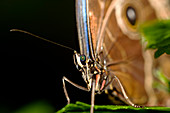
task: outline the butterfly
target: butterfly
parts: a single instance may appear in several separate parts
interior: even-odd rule
[[[92,90],[91,111],[92,113],[93,111],[95,92],[100,94],[103,90],[107,89],[114,91],[112,92],[108,92],[115,96],[119,94],[115,94],[113,86],[116,87],[123,96],[122,97],[129,104],[136,107],[141,107],[134,104],[129,98],[127,94],[133,97],[133,101],[144,103],[147,99],[146,93],[143,86],[144,79],[142,51],[142,48],[140,44],[140,40],[138,39],[138,35],[135,31],[130,38],[123,34],[120,29],[120,26],[117,24],[116,19],[121,17],[122,14],[126,16],[125,20],[118,20],[121,21],[127,21],[126,25],[131,25],[131,30],[134,31],[137,26],[137,22],[142,18],[148,19],[148,16],[142,17],[137,16],[138,10],[134,10],[138,7],[137,5],[130,5],[130,3],[134,3],[134,0],[128,3],[123,10],[121,5],[122,5],[121,1],[113,0],[108,0],[104,1],[100,0],[97,1],[93,0],[86,1],[82,0],[76,0],[76,12],[78,31],[79,35],[80,53],[75,52],[74,60],[77,67],[82,73],[82,77],[87,84],[87,89],[75,84],[66,78],[63,78],[64,91],[66,95],[68,102],[70,101],[67,93],[64,80],[65,81],[69,82],[79,88],[88,91]],[[139,3],[138,3],[140,9],[144,7]],[[132,93],[135,88],[136,95]],[[126,95],[125,89],[129,89],[128,90]],[[123,14],[119,12],[121,10]],[[128,46],[132,44],[134,46]],[[119,82],[123,80],[125,82]],[[148,15],[150,15],[150,11]]]
[[[91,112],[93,112],[95,94],[100,93],[106,89],[106,91],[112,98],[112,95],[117,96],[127,103],[135,107],[141,107],[134,104],[146,104],[148,100],[148,94],[152,91],[155,91],[150,87],[153,84],[147,85],[147,79],[152,70],[151,68],[153,65],[149,67],[147,66],[149,62],[147,57],[151,58],[150,53],[144,51],[144,46],[141,44],[140,35],[138,31],[138,27],[143,23],[158,18],[155,10],[152,6],[154,1],[144,0],[86,0],[76,0],[76,12],[78,32],[79,37],[80,53],[75,52],[74,60],[77,67],[82,73],[82,76],[88,87],[82,90],[92,91],[91,102]],[[69,101],[67,93],[65,89],[65,93],[68,101]],[[81,85],[76,87],[82,89]],[[68,80],[64,78],[67,81],[74,85]],[[151,64],[153,64],[151,59]],[[146,90],[151,89],[151,91]],[[108,92],[107,90],[112,90]],[[148,85],[150,88],[147,88]]]
[[[113,96],[119,97],[123,101],[128,104],[135,107],[142,107],[136,104],[145,104],[149,101],[149,97],[146,86],[146,79],[152,69],[151,70],[152,65],[148,67],[147,65],[148,61],[154,61],[152,60],[147,60],[148,57],[151,58],[150,53],[144,52],[144,48],[142,44],[141,45],[140,35],[138,32],[138,28],[140,24],[150,20],[156,19],[157,17],[155,10],[151,5],[148,0],[76,0],[76,14],[78,33],[78,37],[80,49],[80,53],[73,49],[48,40],[47,41],[58,45],[74,51],[73,59],[77,69],[82,73],[82,77],[86,83],[88,87],[83,87],[75,83],[64,76],[62,80],[63,80],[63,84],[64,92],[69,105],[70,99],[66,87],[65,82],[68,82],[74,86],[78,88],[90,92],[91,90],[91,107],[90,112],[93,113],[94,109],[95,95],[104,92],[109,95],[109,99],[113,100]],[[32,34],[25,32],[26,33],[34,36],[40,38]],[[145,70],[149,69],[149,71]]]

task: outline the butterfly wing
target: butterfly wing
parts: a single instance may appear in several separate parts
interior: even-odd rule
[[[142,23],[149,20],[156,18],[154,11],[150,5],[147,0],[137,0],[139,1],[133,0],[89,0],[89,9],[90,27],[92,36],[93,46],[96,54],[100,54],[101,50],[104,53],[99,57],[106,60],[108,65],[108,70],[112,72],[119,78],[123,85],[128,95],[133,102],[138,104],[142,104],[147,102],[147,96],[144,85],[144,67],[143,50],[140,39],[140,36],[137,30],[138,26]],[[129,7],[135,9],[136,18],[135,23],[136,24],[132,25],[127,16],[127,10]],[[112,90],[115,86],[119,91],[119,88],[114,81],[110,88]],[[117,62],[123,62],[116,65],[111,65]]]

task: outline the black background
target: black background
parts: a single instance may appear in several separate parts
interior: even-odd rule
[[[60,109],[65,106],[67,102],[64,93],[62,83],[62,77],[65,76],[76,83],[81,85],[86,86],[81,76],[81,72],[78,72],[73,62],[73,51],[67,49],[36,38],[32,36],[23,33],[17,32],[10,32],[10,29],[16,28],[28,31],[37,35],[61,44],[71,47],[79,52],[79,48],[78,41],[76,25],[75,8],[75,0],[1,0],[0,3],[0,70],[0,109],[4,109],[9,112],[14,111],[23,107],[30,103],[43,100],[48,102],[56,111]],[[90,93],[82,91],[67,83],[66,82],[67,89],[72,103],[78,100],[83,102],[90,103]],[[100,97],[97,97],[99,102],[100,104],[101,100]]]
[[[8,109],[8,111],[14,111],[21,108],[26,105],[33,102],[41,100],[45,100],[46,101],[57,110],[58,110],[65,106],[67,102],[63,92],[62,81],[62,77],[65,76],[77,83],[82,82],[81,74],[77,71],[73,62],[73,51],[63,48],[28,35],[23,33],[15,32],[11,32],[8,30],[15,28],[25,30],[33,33],[37,35],[53,41],[70,47],[74,49],[79,50],[77,36],[75,13],[75,0],[10,0],[0,0],[0,57],[0,99],[1,109]],[[75,102],[77,100],[81,100],[83,92],[79,94],[79,90],[66,83],[71,100],[71,102]],[[82,95],[79,97],[74,95]]]

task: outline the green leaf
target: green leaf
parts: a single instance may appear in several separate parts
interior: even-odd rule
[[[157,58],[163,54],[165,53],[170,54],[170,20],[159,20],[155,21],[157,20],[150,22],[148,22],[140,26],[140,31],[143,37],[144,37],[144,41],[148,42],[147,43],[147,47],[145,48],[150,49],[157,49],[157,51],[155,53],[155,58]]]
[[[160,113],[165,112],[163,113],[168,112],[166,113],[170,112],[170,108],[168,107],[151,107],[137,108],[130,106],[126,106],[110,105],[95,105],[94,108],[94,112],[97,113],[122,113],[124,112],[129,113],[133,113],[138,112],[143,113],[156,112]],[[80,113],[89,113],[90,111],[90,105],[82,102],[77,101],[75,104],[72,103],[65,106],[65,107],[55,113],[75,113],[73,112]]]
[[[163,54],[166,53],[166,54],[170,54],[170,45],[166,45],[168,46],[160,47],[159,47],[155,53],[154,57],[157,58]]]

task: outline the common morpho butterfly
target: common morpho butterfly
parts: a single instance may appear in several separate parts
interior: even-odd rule
[[[114,96],[118,97],[126,103],[132,106],[137,107],[142,107],[135,104],[145,104],[149,101],[148,97],[152,99],[152,95],[154,91],[152,88],[152,84],[148,85],[147,83],[148,77],[152,76],[152,70],[153,62],[147,62],[152,60],[152,56],[149,55],[152,53],[145,52],[143,48],[138,30],[138,27],[143,23],[147,21],[154,20],[160,16],[153,6],[153,0],[76,0],[76,12],[77,24],[79,40],[80,50],[80,54],[75,52],[74,60],[77,67],[82,72],[82,76],[84,80],[87,84],[87,88],[83,88],[80,86],[76,86],[79,88],[87,91],[91,91],[91,112],[93,112],[95,94],[99,94],[103,91],[110,95],[110,100]],[[69,98],[65,88],[65,93],[69,103]],[[68,79],[64,78],[67,81],[74,85]],[[159,3],[157,0],[155,3]]]
[[[70,101],[67,93],[64,81],[67,81],[79,88],[87,91],[91,91],[91,112],[93,112],[94,102],[95,98],[95,94],[98,94],[107,89],[111,91],[105,91],[111,95],[118,96],[124,101],[130,105],[136,107],[141,107],[135,104],[145,103],[147,100],[147,96],[144,87],[144,60],[142,54],[142,47],[139,38],[139,34],[135,31],[137,31],[138,24],[147,20],[155,18],[153,11],[153,9],[149,6],[147,1],[141,0],[135,1],[137,0],[76,0],[76,14],[78,31],[80,50],[80,55],[76,51],[74,57],[75,64],[82,73],[82,77],[87,84],[87,88],[84,88],[78,85],[76,85],[64,77],[63,79],[64,87],[64,91],[66,95],[68,102]],[[128,34],[130,30],[132,34]]]
[[[114,96],[119,97],[123,101],[128,104],[135,107],[142,107],[137,104],[146,104],[149,96],[146,90],[146,74],[148,77],[151,70],[152,72],[151,65],[149,68],[149,73],[148,70],[147,61],[146,57],[150,57],[148,53],[144,52],[143,47],[141,43],[140,36],[138,32],[138,28],[140,24],[153,19],[157,18],[155,10],[150,4],[149,0],[76,0],[76,16],[78,33],[78,37],[80,49],[80,53],[74,50],[74,55],[73,56],[74,62],[78,70],[82,73],[82,77],[86,83],[88,87],[83,87],[71,81],[67,78],[63,76],[63,86],[65,95],[68,102],[70,104],[70,99],[66,89],[65,83],[66,81],[78,88],[87,91],[91,92],[91,113],[95,112],[94,111],[95,94],[101,94],[104,90],[106,94],[108,94],[110,99],[112,100]],[[35,36],[33,34],[19,30],[22,32]],[[71,48],[58,44],[56,44],[72,50]],[[15,29],[14,29],[11,31],[20,31]],[[51,41],[41,38],[44,40],[51,42]]]

